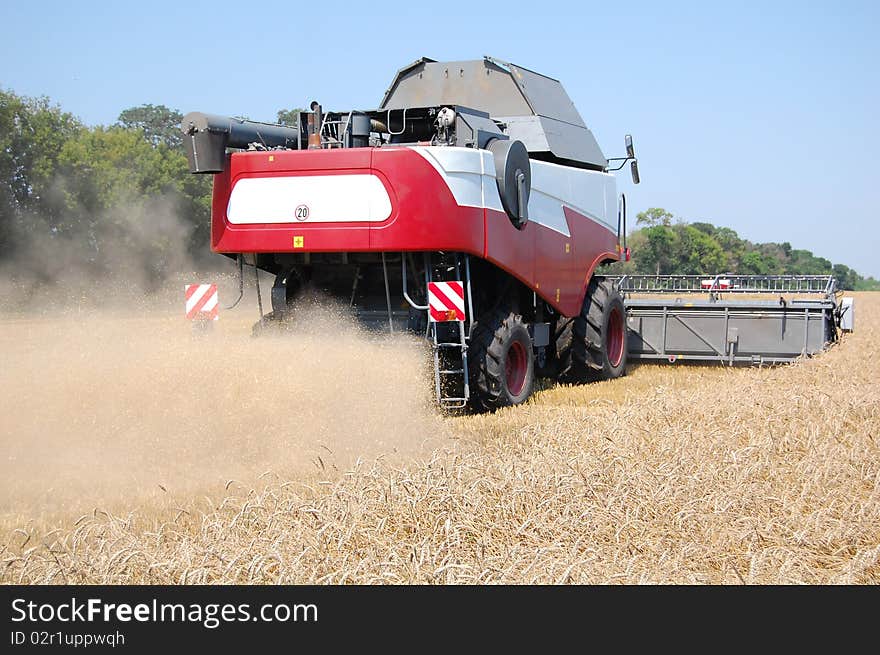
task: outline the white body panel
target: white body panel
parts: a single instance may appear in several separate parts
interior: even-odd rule
[[[617,229],[617,203],[616,180],[612,174],[569,167],[531,159],[531,189],[528,208],[529,220],[566,236],[571,236],[570,228],[563,210],[566,206],[613,231]],[[456,147],[418,147],[412,148],[428,161],[443,177],[459,205],[503,210],[496,183],[494,159],[490,151]]]
[[[491,152],[469,148],[436,146],[430,147],[411,147],[429,162],[440,174],[450,189],[458,205],[494,209],[504,212],[496,182],[494,160]]]
[[[382,222],[391,216],[391,201],[385,188],[377,176],[368,174],[349,175],[313,175],[282,177],[244,178],[237,181],[232,189],[227,209],[229,223],[238,224],[273,223]],[[298,215],[297,208],[307,207],[306,216]]]

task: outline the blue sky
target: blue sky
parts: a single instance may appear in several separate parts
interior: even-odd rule
[[[621,155],[624,133],[633,134],[643,182],[633,187],[626,170],[619,173],[620,189],[627,193],[631,214],[657,205],[688,221],[703,220],[730,227],[752,241],[783,241],[880,278],[880,182],[874,164],[879,145],[877,111],[880,104],[880,2],[785,3],[569,2],[326,2],[311,19],[306,10],[318,3],[270,2],[61,2],[5,0],[0,7],[0,87],[25,95],[45,95],[89,124],[112,124],[122,109],[144,103],[270,120],[278,109],[305,105],[317,98],[327,109],[375,108],[397,69],[421,56],[452,60],[494,56],[560,79],[608,157]]]

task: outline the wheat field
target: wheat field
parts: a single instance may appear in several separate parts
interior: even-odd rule
[[[314,334],[254,340],[224,333],[197,346],[170,319],[142,329],[120,319],[3,323],[0,344],[11,360],[0,375],[3,433],[0,580],[5,583],[408,584],[878,584],[880,568],[880,294],[856,294],[856,331],[820,356],[779,367],[751,368],[651,365],[633,366],[623,379],[578,387],[550,386],[524,405],[481,416],[440,416],[433,409],[423,353],[411,343],[371,340],[324,323]]]

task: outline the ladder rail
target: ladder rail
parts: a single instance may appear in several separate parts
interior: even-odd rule
[[[438,404],[445,409],[461,409],[467,406],[470,396],[467,355],[469,334],[465,327],[465,321],[455,321],[458,339],[454,341],[440,341],[439,335],[440,325],[448,325],[450,322],[438,323],[429,319],[426,336],[431,344],[433,357],[434,369],[435,392]],[[462,395],[445,395],[447,378],[451,378],[460,375]],[[470,293],[470,271],[469,264],[466,260],[464,285],[467,290],[466,294],[468,314],[465,320],[471,320],[472,303]],[[461,367],[457,367],[457,362],[441,361],[441,351],[460,353]],[[426,287],[434,278],[428,254],[425,260],[425,281]],[[460,280],[462,271],[458,257],[456,257],[454,268],[456,278]]]

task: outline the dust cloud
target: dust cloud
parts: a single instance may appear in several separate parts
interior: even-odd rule
[[[239,273],[234,260],[210,252],[207,226],[184,221],[172,196],[122,203],[94,217],[76,209],[55,217],[25,216],[13,226],[15,248],[0,263],[0,518],[11,520],[112,506],[125,510],[148,497],[181,499],[226,490],[233,480],[247,489],[267,475],[299,480],[332,479],[361,459],[408,457],[420,453],[424,441],[442,433],[441,420],[432,403],[432,389],[424,342],[412,337],[369,334],[327,299],[314,301],[289,330],[252,335],[252,326],[259,318],[253,268],[245,267],[245,291],[239,303]],[[220,291],[221,319],[201,332],[184,318],[184,284],[216,281]],[[260,274],[263,303],[268,303],[271,275]]]
[[[51,216],[26,213],[12,220],[7,228],[12,234],[11,245],[0,256],[0,313],[38,312],[55,314],[59,309],[121,307],[161,293],[176,274],[198,271],[233,272],[234,266],[229,259],[210,252],[208,225],[196,225],[182,218],[178,206],[180,199],[170,194],[146,199],[120,199],[118,204],[92,215],[81,207],[67,208],[58,215]],[[54,184],[54,193],[61,194],[67,182],[61,177]]]
[[[313,305],[305,319],[282,331],[268,331],[255,338],[250,331],[259,316],[253,290],[206,331],[197,330],[184,318],[183,275],[155,294],[125,308],[93,309],[71,304],[48,317],[44,312],[0,315],[0,514],[8,516],[87,511],[102,504],[133,500],[133,496],[181,497],[223,489],[232,480],[248,486],[267,474],[289,478],[335,478],[359,459],[416,457],[439,433],[442,419],[433,408],[424,342],[412,337],[368,334],[327,303]],[[238,294],[237,279],[220,277],[220,305],[230,305]],[[271,281],[263,274],[264,302]]]

